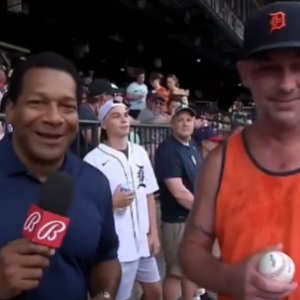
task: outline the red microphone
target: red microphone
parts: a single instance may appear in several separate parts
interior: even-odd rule
[[[56,249],[60,247],[66,234],[68,227],[70,223],[70,219],[65,216],[70,207],[74,196],[74,191],[75,183],[73,178],[66,173],[58,172],[54,172],[49,177],[43,186],[41,192],[41,196],[39,204],[35,205],[32,205],[29,211],[23,227],[23,236],[32,242]]]

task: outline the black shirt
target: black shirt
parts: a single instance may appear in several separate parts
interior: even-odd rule
[[[202,164],[202,156],[199,148],[192,142],[188,145],[184,145],[172,136],[170,136],[162,143],[160,145],[156,151],[155,158],[155,169],[156,175],[160,189],[161,215],[162,221],[165,222],[172,223],[185,222],[189,212],[189,210],[180,205],[168,189],[165,183],[165,180],[171,178],[181,178],[184,186],[192,193],[194,192],[198,173]]]

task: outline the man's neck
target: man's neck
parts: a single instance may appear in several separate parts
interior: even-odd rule
[[[174,138],[176,139],[181,143],[185,145],[188,145],[190,141],[190,137],[181,137],[177,135],[173,134]]]
[[[30,157],[29,155],[28,157],[15,140],[14,136],[12,140],[13,144],[14,150],[16,154],[21,161],[29,172],[42,182],[46,181],[46,180],[51,173],[60,169],[63,164],[65,157],[63,157],[59,159],[48,161],[43,161],[38,159],[30,158]]]
[[[266,124],[262,121],[259,121],[253,125],[253,130],[259,134],[267,144],[273,143],[274,144],[283,145],[288,146],[286,145],[292,144],[299,143],[300,139],[300,124],[297,126],[292,127],[294,128],[286,128],[282,126],[278,126],[270,124]]]
[[[128,146],[128,139],[127,137],[121,138],[114,137],[110,137],[108,141],[107,140],[107,145],[114,149],[119,150],[125,150]]]

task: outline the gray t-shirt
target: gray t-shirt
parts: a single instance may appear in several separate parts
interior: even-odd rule
[[[158,144],[162,142],[168,134],[168,129],[159,125],[160,124],[159,120],[161,120],[161,124],[166,124],[166,118],[164,115],[160,114],[156,114],[152,111],[147,108],[143,110],[139,113],[138,119],[140,120],[141,124],[153,124],[155,121],[156,125],[155,126],[147,127],[141,127],[140,130],[141,141],[143,145],[147,148],[149,146],[155,146],[155,149]]]
[[[85,103],[81,105],[79,109],[79,116],[80,120],[95,121],[99,121],[98,118],[90,106],[86,103]],[[83,124],[84,127],[91,127],[94,125]]]
[[[138,116],[138,120],[142,123],[153,123],[151,122],[159,117],[159,115],[154,113],[153,111],[148,108],[146,108],[142,110]]]

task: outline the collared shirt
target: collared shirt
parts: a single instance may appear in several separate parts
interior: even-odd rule
[[[55,300],[59,299],[70,300],[86,300],[90,275],[93,267],[101,262],[117,258],[118,240],[115,230],[112,203],[112,197],[108,181],[103,174],[71,153],[68,153],[61,170],[71,175],[75,180],[76,185],[74,198],[68,216],[71,220],[69,228],[61,248],[57,250],[55,255],[50,258],[50,265],[45,270],[39,286],[28,293],[26,300]],[[31,205],[39,201],[42,183],[27,170],[14,151],[12,143],[12,135],[8,134],[0,143],[0,188],[1,192],[0,201],[0,249],[4,247],[10,242],[22,238],[22,229],[28,211]]]
[[[170,136],[162,143],[160,145],[156,151],[155,156],[155,171],[160,189],[161,215],[162,221],[172,223],[185,222],[189,212],[190,211],[181,205],[180,205],[169,190],[165,182],[166,179],[175,178],[181,178],[184,186],[193,194],[195,189],[196,180],[202,164],[202,156],[200,150],[193,141],[188,145],[184,145],[172,136]]]
[[[84,160],[88,162],[103,172],[107,177],[113,194],[119,185],[129,187],[135,193],[135,198],[131,205],[124,210],[120,211],[115,211],[114,215],[115,219],[116,229],[119,237],[120,245],[118,253],[119,260],[122,262],[128,262],[136,260],[142,257],[150,257],[147,233],[149,233],[149,220],[148,201],[147,196],[157,191],[158,187],[152,166],[148,155],[144,148],[138,145],[128,142],[128,155],[122,151],[114,149],[105,144],[101,144],[87,155]]]

